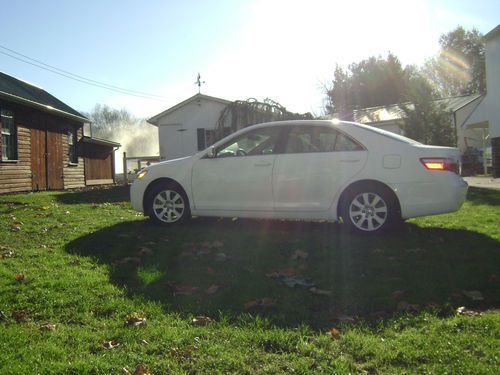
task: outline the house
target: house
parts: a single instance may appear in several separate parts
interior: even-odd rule
[[[80,149],[83,136],[83,124],[90,122],[87,118],[69,106],[39,87],[6,74],[0,72],[0,131],[2,136],[0,140],[0,193],[15,192],[34,190],[53,190],[84,187],[86,183],[85,168],[85,158]],[[92,148],[96,146],[90,142]]]
[[[84,161],[85,179],[86,186],[95,185],[113,184],[115,181],[115,151],[121,146],[119,143],[98,138],[86,136],[84,135],[80,142],[79,154],[83,157]]]
[[[435,104],[451,114],[451,122],[457,133],[457,146],[463,154],[469,147],[482,149],[482,134],[475,129],[467,129],[462,126],[472,113],[481,102],[482,96],[479,94],[447,98],[444,98],[435,100]],[[380,128],[399,134],[404,135],[404,127],[406,116],[404,111],[399,104],[392,104],[394,105],[374,107],[357,110],[353,112],[354,121]],[[411,109],[412,105],[407,105]]]
[[[482,138],[483,142],[482,148],[486,146],[488,141],[491,143],[492,161],[492,169],[493,177],[500,178],[500,109],[499,105],[500,95],[500,24],[484,36],[485,46],[486,81],[487,93],[482,97],[480,103],[462,125],[462,131],[472,131],[483,134]]]
[[[213,143],[217,123],[222,112],[231,102],[227,100],[222,99],[198,93],[178,104],[148,119],[147,122],[158,127],[160,150],[160,157],[163,161],[191,155],[199,151],[204,149],[209,145]]]

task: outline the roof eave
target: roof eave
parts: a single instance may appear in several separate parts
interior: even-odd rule
[[[75,115],[47,105],[35,102],[28,99],[17,96],[6,92],[0,91],[0,97],[5,98],[5,99],[39,109],[45,112],[50,113],[64,117],[83,123],[90,123],[91,121],[85,117]]]
[[[116,147],[121,147],[121,144],[117,142],[112,141],[99,138],[84,136],[83,138],[82,136],[82,141],[85,143],[101,145],[105,146]]]

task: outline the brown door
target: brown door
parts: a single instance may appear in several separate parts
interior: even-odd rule
[[[41,128],[31,128],[31,158],[32,180],[32,190],[45,190],[47,187],[47,179],[46,156],[46,130]]]
[[[62,145],[63,137],[61,132],[57,129],[56,125],[42,119],[40,126],[31,129],[31,154],[32,176],[32,190],[63,189],[63,158]]]

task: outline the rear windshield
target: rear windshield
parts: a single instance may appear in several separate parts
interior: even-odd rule
[[[392,139],[398,141],[409,144],[416,145],[421,145],[422,143],[395,133],[378,128],[371,126],[356,123],[356,125],[368,131],[379,134]]]

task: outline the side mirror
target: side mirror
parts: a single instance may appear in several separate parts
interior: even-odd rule
[[[206,155],[209,158],[215,158],[216,154],[215,147],[211,146],[213,147],[210,147]]]

